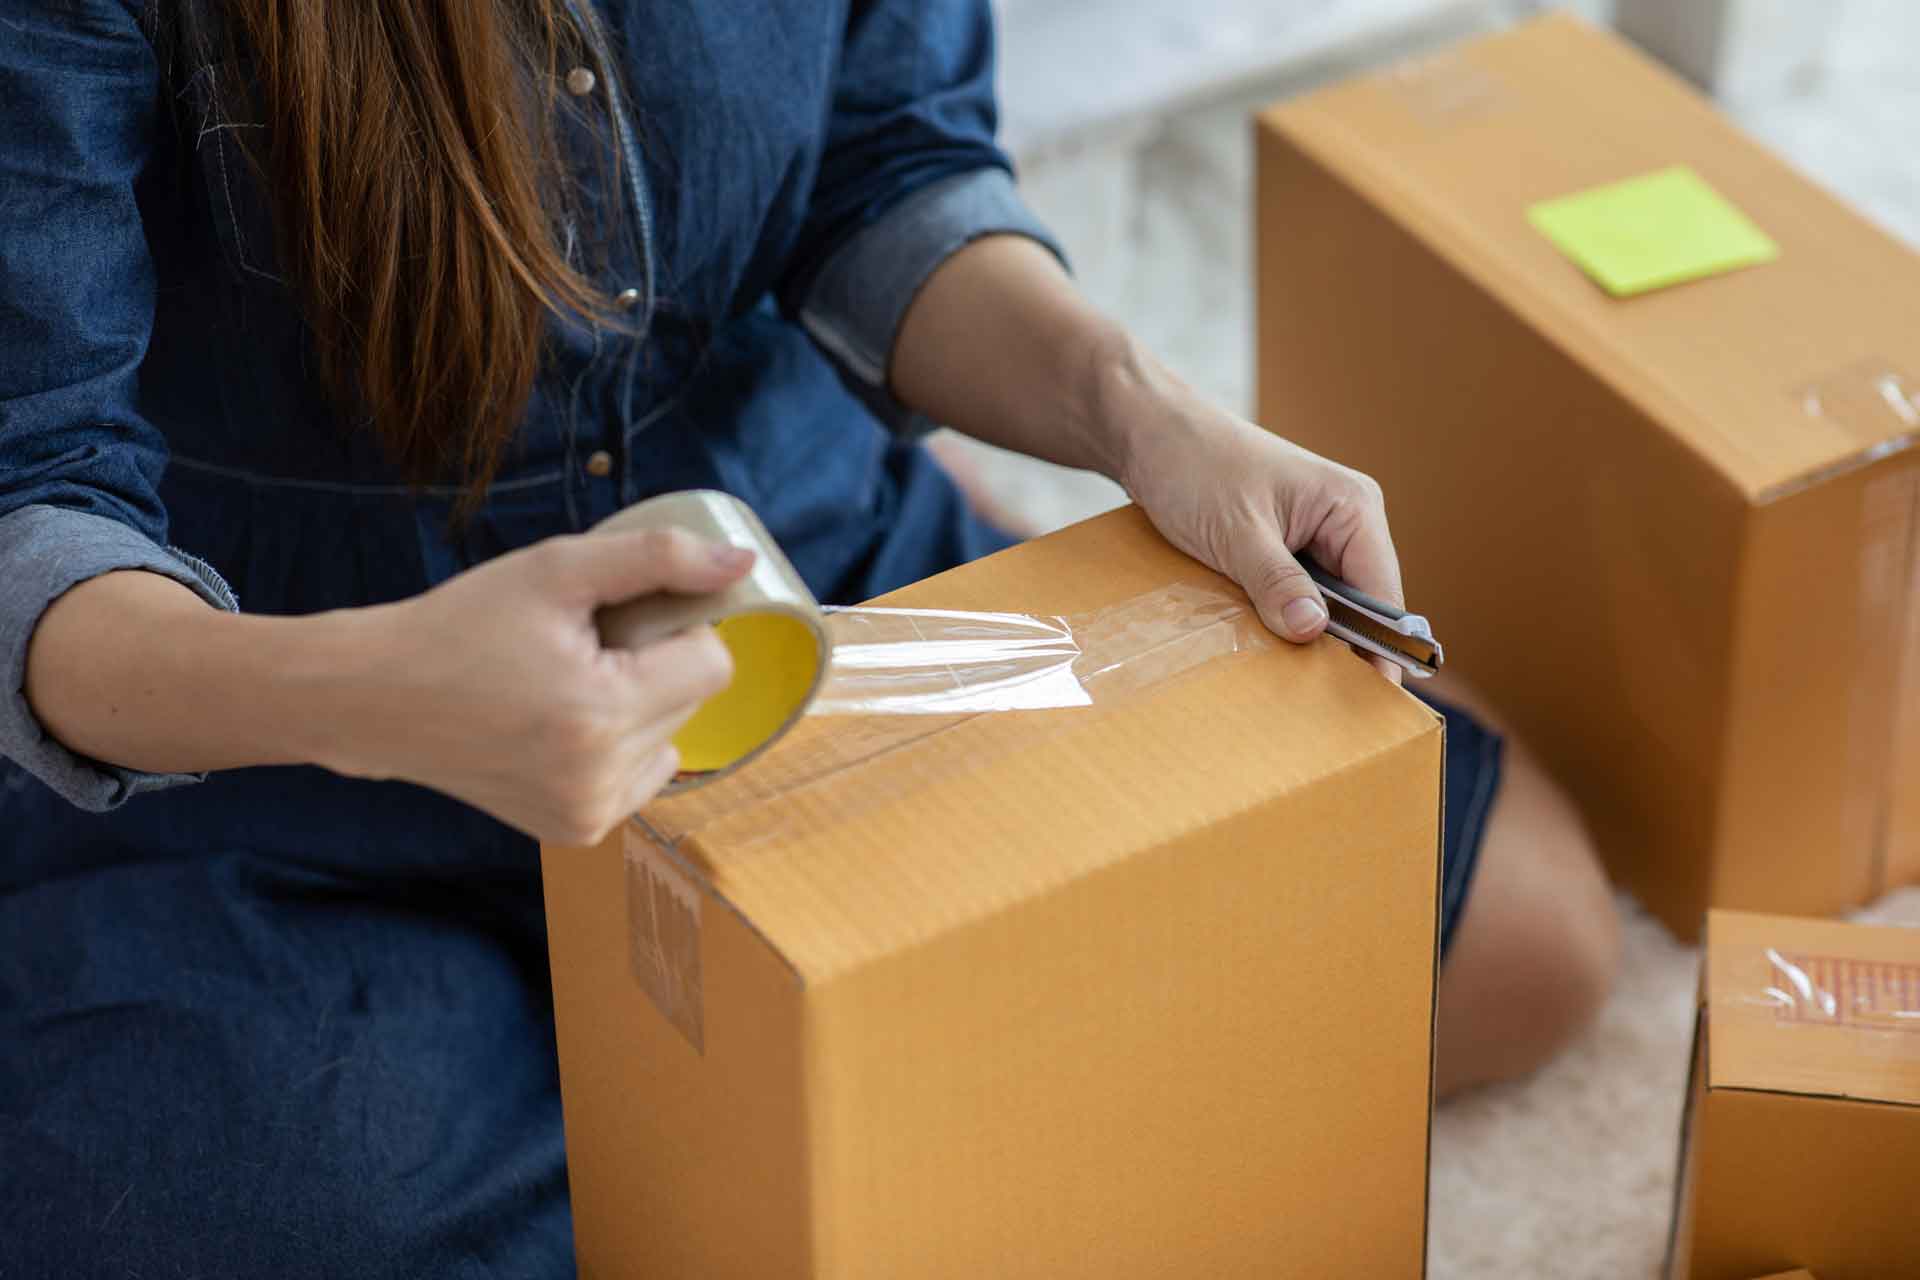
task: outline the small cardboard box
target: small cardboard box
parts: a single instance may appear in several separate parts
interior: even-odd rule
[[[1878,1280],[1920,1272],[1920,928],[1884,928],[1718,911],[1709,916],[1692,1078],[1682,1140],[1668,1280],[1740,1280],[1771,1269],[1804,1264],[1825,1280]]]
[[[1423,1272],[1443,729],[1433,715],[1333,642],[1293,649],[1260,632],[1232,587],[1167,547],[1136,512],[1120,511],[912,587],[881,604],[1074,615],[1094,706],[949,719],[812,717],[747,770],[709,787],[663,800],[598,848],[546,848],[544,870],[577,1253],[586,1278],[994,1280],[1295,1274],[1415,1276]],[[1199,596],[1236,603],[1170,633],[1164,603]]]
[[[1920,260],[1738,132],[1690,88],[1617,39],[1568,16],[1555,16],[1278,106],[1259,120],[1259,378],[1262,421],[1298,442],[1370,473],[1383,484],[1412,600],[1437,623],[1453,663],[1488,694],[1576,794],[1616,876],[1682,937],[1697,934],[1706,905],[1828,915],[1920,877],[1920,453],[1909,448],[1920,422]],[[1620,299],[1590,281],[1528,218],[1542,201],[1685,165],[1764,233],[1774,261]]]

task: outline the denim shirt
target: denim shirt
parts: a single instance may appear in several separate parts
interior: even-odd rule
[[[276,257],[269,198],[239,144],[259,123],[220,112],[222,65],[186,65],[167,52],[140,0],[0,0],[0,752],[74,805],[96,810],[187,780],[107,766],[69,753],[36,722],[23,692],[28,639],[47,606],[79,581],[130,567],[171,576],[217,606],[291,615],[407,597],[490,555],[589,525],[650,493],[699,486],[727,489],[752,503],[823,598],[849,598],[941,566],[896,534],[919,520],[914,505],[943,501],[904,441],[923,425],[887,395],[886,370],[895,332],[913,295],[944,258],[978,236],[1012,231],[1052,244],[1018,199],[994,133],[992,29],[986,0],[592,0],[593,76],[573,75],[582,186],[594,191],[608,144],[620,147],[622,183],[598,196],[622,233],[597,246],[605,290],[632,301],[641,337],[555,321],[547,361],[508,460],[479,514],[457,530],[449,518],[457,485],[410,487],[369,436],[340,421],[311,368],[308,334]],[[23,779],[0,776],[0,809]]]

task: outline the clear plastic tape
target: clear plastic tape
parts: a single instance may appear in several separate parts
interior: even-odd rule
[[[602,534],[677,531],[755,551],[752,569],[725,589],[711,594],[656,593],[602,609],[595,619],[603,644],[634,649],[697,626],[711,626],[732,655],[735,677],[726,689],[703,703],[674,736],[682,767],[666,791],[674,793],[706,787],[745,768],[810,716],[904,717],[923,722],[993,712],[1058,710],[1091,706],[1097,687],[1111,696],[1171,665],[1202,660],[1210,651],[1247,643],[1256,627],[1243,599],[1221,588],[1173,587],[1077,619],[998,612],[883,608],[821,609],[779,546],[746,503],[728,493],[698,490],[659,495],[622,510],[595,527]],[[846,740],[916,738],[928,731],[924,725],[906,732],[835,735]]]
[[[1243,598],[1224,589],[1182,584],[1144,595],[1107,609],[1072,617],[1003,613],[857,607],[827,611],[827,632],[834,642],[828,675],[810,710],[813,715],[966,715],[990,712],[1081,707],[1159,682],[1207,659],[1273,642]]]
[[[780,748],[720,785],[661,798],[644,813],[641,828],[661,843],[671,844],[777,799],[780,811],[752,815],[753,832],[730,827],[731,841],[776,840],[791,824],[850,817],[849,806],[869,806],[1046,741],[1209,663],[1278,646],[1240,592],[1223,585],[1175,584],[1100,610],[1061,617],[851,608],[828,615],[833,634],[857,647],[843,665],[837,645],[833,669],[811,713]],[[896,765],[909,752],[908,768],[893,768],[884,784],[825,797],[827,785],[848,771],[866,769],[884,758]]]
[[[1875,836],[1873,880],[1867,887],[1872,897],[1906,879],[1914,871],[1915,812],[1906,789],[1914,786],[1916,711],[1907,701],[1916,678],[1915,649],[1920,632],[1920,594],[1915,584],[1920,568],[1920,471],[1907,466],[1872,478],[1863,492],[1856,600],[1861,642],[1854,673],[1851,711],[1851,761],[1859,807]]]
[[[1277,646],[1242,594],[1223,585],[1176,584],[1097,611],[1067,617],[869,608],[829,611],[823,620],[834,644],[830,670],[810,712],[776,748],[721,782],[664,795],[629,824],[624,836],[631,972],[661,1012],[699,1053],[705,1050],[699,931],[704,894],[731,909],[701,850],[702,839],[723,840],[733,858],[773,853],[800,833],[858,821],[879,807],[1044,745],[1058,735],[1089,726],[1135,699],[1212,662]]]
[[[1512,108],[1514,93],[1487,68],[1474,61],[1469,51],[1454,48],[1397,63],[1381,73],[1378,82],[1412,117],[1431,129],[1445,129],[1460,123]]]
[[[1086,706],[1091,700],[1074,667],[1082,652],[1068,619],[1017,614],[861,607],[826,611],[826,629],[833,645],[827,677],[810,710],[814,715],[948,715],[995,711]]]
[[[1765,949],[1768,973],[1764,986],[1741,997],[1739,1003],[1771,1009],[1776,1021],[1920,1034],[1920,963],[1864,959],[1790,952],[1770,947]]]
[[[1875,831],[1871,894],[1906,883],[1920,883],[1920,704],[1914,697],[1920,690],[1920,470],[1909,464],[1873,478],[1864,490],[1856,580],[1862,660],[1856,675],[1850,718],[1850,768],[1857,781],[1845,820],[1847,828]],[[1806,418],[1836,430],[1859,446],[1858,451],[1829,467],[1778,486],[1762,494],[1762,501],[1776,501],[1910,452],[1920,440],[1920,381],[1891,361],[1877,356],[1855,361],[1795,388],[1792,394]]]
[[[1833,424],[1876,450],[1873,459],[1909,446],[1915,433],[1920,431],[1920,384],[1892,363],[1877,358],[1854,363],[1799,388],[1796,394],[1802,410],[1808,417]]]

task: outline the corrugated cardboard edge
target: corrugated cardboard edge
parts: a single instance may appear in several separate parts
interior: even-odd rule
[[[1900,865],[1894,863],[1895,839],[1916,839],[1912,834],[1894,830],[1903,816],[1895,807],[1901,786],[1920,787],[1920,776],[1903,778],[1902,768],[1920,768],[1920,714],[1913,709],[1920,704],[1920,471],[1908,476],[1907,546],[1900,576],[1902,596],[1894,606],[1892,647],[1894,670],[1888,705],[1888,774],[1881,798],[1879,838],[1875,852],[1874,885],[1877,894],[1884,894],[1920,872],[1920,864],[1907,865],[1913,854],[1904,848]]]
[[[1679,419],[1698,424],[1704,416],[1670,387],[1634,368],[1603,332],[1530,293],[1520,278],[1489,253],[1479,249],[1446,205],[1423,202],[1418,188],[1402,177],[1400,168],[1332,114],[1318,111],[1313,95],[1263,111],[1258,118],[1337,183],[1354,190],[1388,216],[1403,232],[1478,285],[1489,298],[1579,367],[1586,368],[1635,409],[1657,421]],[[1749,488],[1730,475],[1700,444],[1697,430],[1677,437],[1677,442],[1705,466],[1751,500],[1762,505],[1913,447],[1920,432],[1859,447],[1855,452],[1771,486]],[[1569,12],[1556,12],[1521,23],[1510,31],[1541,23],[1569,23],[1592,28],[1592,24]],[[1649,71],[1698,96],[1693,86],[1642,53],[1638,55]],[[1778,155],[1728,120],[1727,129],[1770,157]],[[1468,48],[1489,37],[1469,37],[1428,60]],[[1484,72],[1473,64],[1461,62],[1462,71]],[[1885,236],[1883,231],[1862,219],[1862,224]],[[1294,119],[1312,127],[1294,127]]]
[[[1431,1237],[1433,1116],[1437,1058],[1433,1046],[1437,1025],[1440,963],[1441,911],[1444,898],[1446,726],[1444,716],[1403,689],[1397,692],[1424,715],[1429,727],[1384,742],[1299,782],[1296,791],[1310,790],[1369,767],[1383,757],[1414,748],[1433,733],[1440,770],[1436,785],[1432,933],[1430,942],[1431,972],[1428,1027],[1429,1077],[1425,1111],[1427,1117],[1420,1230],[1423,1242]],[[1150,844],[1137,847],[1134,856],[1149,856],[1181,844],[1206,827],[1229,825],[1271,802],[1270,794],[1201,821],[1184,825]],[[900,951],[864,959],[850,969],[836,970],[821,977],[822,988],[874,964],[938,944],[952,934],[977,925],[990,915],[985,913],[952,921],[941,931],[916,939]],[[1126,864],[1124,860],[1087,867],[1022,899],[1027,905],[1067,893]],[[1419,1277],[1424,1280],[1429,1274],[1428,1250],[1422,1247]]]
[[[1695,1097],[1705,1095],[1699,1084],[1708,1077],[1706,1063],[1706,1008],[1703,1000],[1697,1009],[1689,1056],[1689,1068],[1680,1120],[1667,1241],[1660,1274],[1674,1280],[1681,1225],[1687,1209],[1687,1194],[1690,1188],[1687,1176],[1687,1167],[1694,1137]]]
[[[1424,1126],[1419,1238],[1423,1242],[1430,1232],[1431,1199],[1433,1058],[1432,1042],[1437,1010],[1437,961],[1440,933],[1439,915],[1443,870],[1445,815],[1445,722],[1439,715],[1407,694],[1398,694],[1406,699],[1405,707],[1419,707],[1421,716],[1407,716],[1400,730],[1375,742],[1370,748],[1314,774],[1311,780],[1300,782],[1300,790],[1310,790],[1386,759],[1420,759],[1423,785],[1434,788],[1428,805],[1417,806],[1429,814],[1435,825],[1430,842],[1422,841],[1422,849],[1407,849],[1408,855],[1431,857],[1429,888],[1431,927],[1425,964],[1429,981],[1428,1024],[1423,1030],[1429,1056],[1428,1096],[1419,1100]],[[810,1003],[816,990],[824,990],[840,978],[852,976],[852,971],[810,977],[797,970],[791,961],[738,905],[729,899],[698,866],[698,836],[682,848],[662,839],[642,818],[625,825],[621,836],[646,845],[649,853],[727,910],[747,931],[786,966],[794,987]],[[1090,878],[1119,872],[1133,861],[1125,859],[1090,868],[1083,874],[1053,885],[1025,902],[1074,893]],[[1179,856],[1167,846],[1178,843],[1178,836],[1141,846],[1141,855],[1156,857]],[[1251,794],[1245,804],[1234,809],[1237,814],[1251,813],[1274,801],[1272,793]],[[938,947],[948,940],[947,931],[916,940],[911,949]],[[803,1072],[812,1075],[819,1046],[816,1042],[803,1055]],[[1406,1274],[1427,1274],[1423,1247],[1421,1268],[1405,1267]],[[819,1143],[820,1135],[811,1129],[818,1116],[809,1122],[809,1144]],[[1414,1097],[1405,1094],[1409,1122],[1413,1121]],[[1201,820],[1182,831],[1204,830],[1212,824]],[[762,970],[771,984],[780,981],[763,962]],[[718,1036],[722,1019],[716,1016],[709,1030]],[[709,931],[721,926],[720,918],[709,916]],[[814,1147],[810,1160],[820,1160],[820,1148]],[[973,917],[965,927],[978,924],[983,917]],[[1397,715],[1400,709],[1389,706],[1383,709]],[[1438,766],[1428,773],[1428,762]],[[898,959],[898,952],[884,958]]]
[[[784,960],[817,987],[874,959],[948,933],[998,910],[1008,893],[1028,900],[1080,881],[1104,865],[1132,856],[1127,848],[1029,876],[1023,871],[994,894],[968,893],[923,918],[880,913],[855,921],[835,906],[847,902],[846,886],[858,882],[863,900],[876,885],[895,895],[908,891],[898,863],[879,868],[871,878],[841,860],[830,877],[786,875],[792,866],[778,857],[734,863],[708,854],[727,851],[750,828],[757,843],[778,838],[763,832],[765,821],[746,810],[729,813],[726,829],[695,826],[676,837],[682,858],[704,868],[702,878],[771,945],[777,940]],[[1368,700],[1382,694],[1406,700],[1398,705],[1379,705],[1380,728],[1361,731],[1339,759],[1313,758],[1289,776],[1289,787],[1306,789],[1425,735],[1434,714],[1412,697],[1382,681],[1335,641],[1325,640],[1314,655],[1292,654],[1294,661],[1343,664],[1339,676],[1303,667],[1302,680],[1335,680],[1333,687],[1366,685]],[[945,741],[981,719],[971,716],[798,786],[784,795],[807,796],[814,817],[795,829],[806,840],[818,842],[845,827],[851,811],[864,818],[869,811],[896,822],[909,812],[908,799],[924,782],[880,787],[883,799],[871,806],[829,807],[835,792],[807,795],[817,787],[836,787],[853,796],[863,784],[860,774],[869,764],[909,757],[931,743]],[[1041,749],[1052,735],[1087,732],[1065,713],[1041,713],[1011,744],[1004,734],[978,751],[964,743],[967,764],[998,761],[1010,753]],[[1171,814],[1154,826],[1156,844],[1184,838],[1201,827],[1244,815],[1260,799],[1219,793],[1204,813]],[[818,912],[797,914],[787,908],[803,890],[812,909],[833,909],[838,920],[830,945],[819,945]],[[1147,692],[1153,695],[1244,655],[1237,653],[1180,669],[1167,680],[1154,680]],[[964,856],[950,849],[929,855],[950,863]],[[759,796],[756,806],[778,805],[778,795]],[[794,925],[811,931],[805,938],[787,932]],[[1352,722],[1363,726],[1375,722],[1369,713]]]
[[[806,989],[810,984],[801,966],[753,919],[752,914],[729,897],[710,874],[680,848],[682,841],[689,841],[697,848],[701,837],[697,830],[675,841],[650,824],[643,813],[630,817],[629,828],[651,844],[678,872],[699,886],[704,893],[738,919],[790,972],[798,989]],[[1412,732],[1380,744],[1339,764],[1298,780],[1301,789],[1317,786],[1370,763],[1383,754],[1402,748],[1424,736],[1424,732]],[[1201,826],[1231,820],[1244,815],[1260,802],[1255,801],[1168,832],[1161,844],[1172,843],[1190,835]],[[1404,690],[1401,694],[1440,732],[1442,739],[1442,769],[1444,774],[1444,718]],[[1040,891],[1035,898],[1064,890],[1103,869],[1096,864]],[[866,758],[828,776],[836,777],[899,751],[911,750],[921,739],[915,739],[874,757]],[[950,930],[965,927],[973,918],[957,918],[921,942],[931,942]],[[1438,956],[1439,920],[1436,905],[1435,952]],[[1444,820],[1444,776],[1440,798]],[[1436,878],[1443,872],[1436,858]],[[828,980],[838,972],[822,975]]]
[[[1433,1140],[1432,1117],[1436,1100],[1437,1064],[1437,1024],[1440,969],[1442,961],[1441,944],[1445,890],[1446,758],[1446,726],[1444,716],[1422,703],[1440,729],[1440,774],[1437,802],[1434,904],[1433,975],[1428,1031],[1430,1076],[1427,1112],[1428,1117],[1426,1150],[1425,1191],[1422,1214],[1422,1236],[1430,1239],[1431,1227]],[[1425,1280],[1430,1270],[1429,1249],[1423,1248],[1420,1276]]]
[[[742,910],[722,893],[710,877],[682,853],[675,843],[652,827],[640,813],[630,818],[625,832],[644,841],[650,850],[705,897],[720,905],[745,927],[788,971],[796,989],[805,991],[807,985],[805,977],[787,954]],[[643,981],[650,997],[663,1015],[678,1025],[675,1012],[665,1006],[654,990]],[[634,865],[623,848],[623,858],[627,864],[625,874],[629,895],[633,892]],[[697,1036],[689,1035],[697,1050],[702,1047]]]
[[[1701,935],[1701,966],[1690,1065],[1679,1129],[1679,1139],[1668,1235],[1662,1270],[1669,1280],[1683,1280],[1674,1273],[1677,1245],[1683,1214],[1688,1212],[1686,1168],[1695,1134],[1696,1096],[1702,1105],[1713,1094],[1756,1094],[1803,1098],[1816,1101],[1837,1101],[1891,1108],[1901,1112],[1920,1110],[1920,1103],[1858,1096],[1835,1091],[1817,1090],[1766,1089],[1735,1085],[1714,1085],[1712,1076],[1708,952],[1711,942],[1710,928],[1703,928]],[[1788,1277],[1803,1273],[1788,1272]]]

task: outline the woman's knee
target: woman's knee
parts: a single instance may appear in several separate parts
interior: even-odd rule
[[[1520,1076],[1545,1063],[1591,1020],[1611,992],[1620,957],[1619,925],[1612,896],[1583,823],[1570,800],[1518,744],[1510,744],[1506,774],[1484,835],[1474,883],[1441,979],[1440,1038],[1443,1089]]]
[[[1537,821],[1510,834],[1518,846],[1514,857],[1530,859],[1533,870],[1524,887],[1529,891],[1528,912],[1534,922],[1527,941],[1560,1005],[1580,1024],[1596,1011],[1611,992],[1620,962],[1620,927],[1613,895],[1589,834],[1570,799],[1530,759],[1521,756],[1518,781],[1541,794]]]

